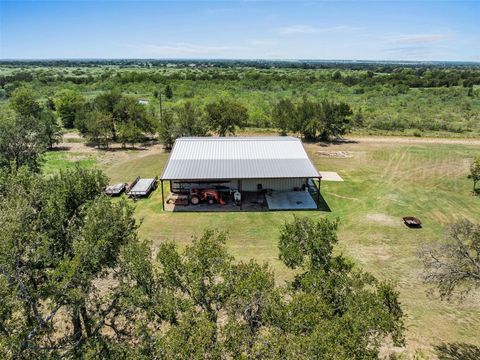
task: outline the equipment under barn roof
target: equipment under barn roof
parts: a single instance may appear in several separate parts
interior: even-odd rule
[[[167,180],[170,182],[170,189],[172,193],[189,195],[191,205],[199,205],[199,201],[208,201],[212,208],[229,203],[234,193],[241,193],[240,200],[234,201],[241,207],[250,198],[254,203],[265,204],[271,210],[288,209],[306,209],[317,208],[312,193],[319,199],[320,193],[311,179],[318,179],[319,187],[321,176],[311,162],[300,140],[293,137],[188,137],[177,139],[174,145],[161,179],[162,183]],[[287,192],[301,192],[305,194],[301,196],[292,194],[287,197]],[[269,199],[264,198],[268,193]],[[293,201],[294,207],[289,203]]]

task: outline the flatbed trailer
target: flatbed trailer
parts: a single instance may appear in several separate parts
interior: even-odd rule
[[[128,196],[133,198],[142,197],[148,196],[151,192],[155,190],[157,185],[158,180],[156,176],[155,178],[144,178],[146,179],[137,178],[127,193]]]
[[[109,196],[118,196],[122,194],[125,190],[127,188],[127,184],[125,183],[120,183],[118,184],[110,185],[105,188],[105,194]]]

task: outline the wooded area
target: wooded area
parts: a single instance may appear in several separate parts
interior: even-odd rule
[[[27,89],[40,105],[54,111],[64,127],[78,129],[95,145],[107,147],[111,141],[134,144],[157,133],[168,148],[177,136],[234,133],[238,127],[265,128],[302,135],[306,140],[332,140],[349,132],[406,134],[418,136],[442,134],[473,136],[480,134],[480,70],[478,65],[466,63],[418,63],[406,64],[372,63],[284,62],[212,61],[123,61],[78,61],[0,62],[0,106],[5,110],[10,99],[23,88]]]

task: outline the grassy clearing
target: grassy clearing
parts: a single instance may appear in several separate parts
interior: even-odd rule
[[[62,151],[52,151],[45,154],[43,159],[42,166],[42,171],[47,174],[56,172],[62,169],[69,169],[75,166],[88,167],[88,168],[93,167],[97,164],[97,158],[93,155],[89,156],[81,153],[68,152]]]
[[[365,269],[382,278],[396,282],[408,317],[407,354],[431,351],[432,346],[447,342],[464,342],[479,345],[478,326],[480,319],[480,298],[470,298],[460,303],[449,304],[427,296],[425,286],[417,279],[422,266],[416,258],[416,251],[421,244],[443,238],[446,224],[462,216],[478,222],[480,218],[480,199],[470,195],[471,183],[467,177],[469,162],[479,150],[478,145],[394,142],[389,143],[372,141],[328,146],[306,145],[307,150],[318,170],[336,171],[345,179],[344,183],[322,182],[322,193],[332,211],[331,213],[305,212],[295,214],[315,217],[328,216],[341,218],[339,251],[350,257]],[[150,198],[136,202],[138,218],[143,221],[140,231],[141,236],[152,241],[154,247],[163,241],[172,240],[183,246],[190,241],[192,234],[198,234],[208,227],[215,227],[229,232],[228,248],[240,260],[254,258],[261,262],[268,261],[276,272],[279,283],[293,275],[278,261],[277,242],[280,224],[293,216],[292,212],[238,213],[162,213],[161,192],[157,190]],[[97,155],[95,163],[91,163],[93,154],[88,155],[85,165],[103,168],[113,182],[130,181],[136,177],[160,175],[169,155],[155,147],[148,150],[120,151]],[[74,154],[55,152],[49,154],[45,166],[49,171],[68,166]],[[422,230],[407,229],[401,222],[401,216],[416,215],[425,223]],[[350,157],[344,158],[323,157],[317,152],[346,151]]]

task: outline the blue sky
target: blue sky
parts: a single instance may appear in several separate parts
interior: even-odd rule
[[[361,59],[384,60],[449,60],[480,61],[480,1],[256,1],[41,1],[0,1],[0,58],[31,59],[66,58],[211,58],[278,59]]]

